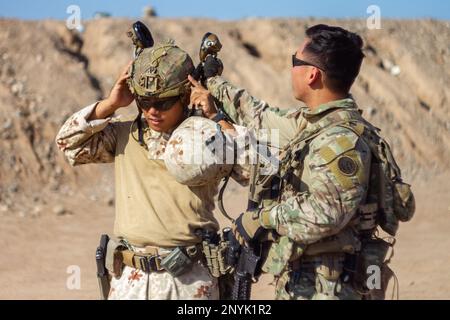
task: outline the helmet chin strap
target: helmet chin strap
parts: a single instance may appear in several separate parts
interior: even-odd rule
[[[141,118],[142,120],[142,111],[138,106],[138,115],[136,119],[134,120],[137,122],[138,132],[138,141],[141,146],[144,146],[143,132],[142,123]]]

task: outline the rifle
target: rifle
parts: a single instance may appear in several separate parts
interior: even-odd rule
[[[247,246],[241,246],[232,232],[229,229],[226,234],[229,244],[227,259],[227,263],[234,267],[234,282],[231,295],[232,300],[249,300],[251,296],[251,285],[261,273],[261,267],[263,260],[264,243],[255,239],[250,242]],[[263,176],[260,171],[260,160],[264,163],[270,162],[270,158],[258,152],[256,164],[252,164],[250,176],[250,186],[247,209],[247,212],[258,213],[260,206],[264,199],[274,199],[279,195],[280,181],[279,175],[269,175]]]
[[[110,283],[108,271],[105,267],[107,246],[109,241],[109,235],[103,234],[100,239],[100,243],[99,248],[98,246],[96,250],[96,254],[97,276],[99,285],[100,293],[100,300],[107,300],[109,294],[110,288]]]
[[[234,266],[234,282],[231,291],[231,300],[250,300],[251,294],[251,287],[254,280],[260,273],[260,265],[261,257],[256,251],[257,245],[252,245],[248,247],[244,246],[241,246],[231,231],[227,233],[227,237],[229,244],[227,259],[227,263],[232,266]]]

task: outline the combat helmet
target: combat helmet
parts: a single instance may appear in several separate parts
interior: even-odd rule
[[[138,106],[141,99],[147,101],[163,101],[174,102],[177,98],[182,97],[189,93],[190,84],[188,80],[188,75],[192,73],[194,69],[194,65],[192,60],[188,54],[177,46],[173,40],[169,39],[152,47],[140,49],[130,68],[130,76],[127,81],[130,91],[135,95]],[[140,120],[142,115],[142,111],[139,107],[139,113],[136,119],[139,131],[139,143],[144,146],[142,125]]]
[[[192,73],[194,69],[194,65],[192,60],[188,54],[177,46],[173,40],[169,39],[150,48],[146,48],[139,52],[131,67],[128,83],[130,89],[133,94],[140,97],[151,98],[157,100],[162,100],[183,95],[189,87],[188,75]]]

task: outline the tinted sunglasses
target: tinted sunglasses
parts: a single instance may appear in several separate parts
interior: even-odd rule
[[[315,64],[302,60],[297,58],[295,52],[292,56],[292,65],[293,67],[300,66],[312,66],[317,68],[323,71],[324,71],[324,69]]]
[[[165,99],[159,99],[140,97],[136,97],[136,103],[139,108],[146,111],[153,107],[155,109],[159,111],[167,111],[171,109],[181,97],[177,96]]]

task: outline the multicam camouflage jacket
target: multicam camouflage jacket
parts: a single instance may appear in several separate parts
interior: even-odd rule
[[[281,237],[271,248],[268,259],[264,267],[265,271],[278,275],[285,269],[289,260],[301,254],[308,245],[342,232],[347,232],[346,227],[354,216],[360,203],[364,200],[367,192],[371,157],[370,149],[355,132],[344,127],[332,125],[339,119],[354,119],[360,116],[357,106],[352,98],[331,102],[320,106],[311,111],[306,108],[284,110],[270,106],[265,102],[252,97],[246,90],[237,88],[220,77],[209,78],[207,85],[212,95],[223,103],[223,108],[237,123],[260,129],[265,128],[278,129],[280,138],[279,147],[288,152],[281,152],[281,170],[283,181],[280,198],[270,206],[262,211],[260,222],[263,227],[275,230]],[[297,142],[311,138],[308,144]],[[330,114],[336,115],[328,118]]]

